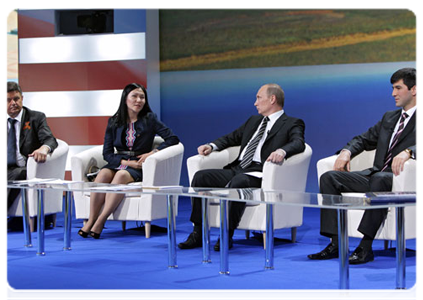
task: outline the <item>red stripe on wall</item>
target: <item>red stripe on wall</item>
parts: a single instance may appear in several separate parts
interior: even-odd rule
[[[59,139],[63,140],[70,145],[102,145],[104,141],[104,137],[109,117],[105,116],[106,117],[50,117],[46,119],[51,129],[54,136]]]
[[[64,179],[67,180],[72,180],[72,176],[71,171],[65,171],[65,175]]]
[[[76,91],[99,90],[122,89],[128,84],[134,82],[140,83],[146,87],[147,79],[147,64],[146,60],[128,60],[124,61],[83,62],[77,63],[62,63],[40,64],[19,64],[19,82],[23,90],[27,92],[44,91]]]
[[[18,14],[18,24],[19,38],[24,38],[47,37],[55,37],[55,25],[51,23],[35,18],[34,18],[20,14]]]

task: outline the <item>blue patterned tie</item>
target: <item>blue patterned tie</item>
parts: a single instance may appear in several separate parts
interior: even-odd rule
[[[8,166],[12,165],[16,165],[16,136],[15,123],[18,121],[9,117],[8,120],[10,124],[10,128],[8,133],[7,146],[7,148]]]
[[[241,167],[244,169],[250,165],[252,161],[257,147],[265,131],[269,118],[265,117],[260,128],[258,133],[250,143],[247,148],[245,153],[240,163]]]

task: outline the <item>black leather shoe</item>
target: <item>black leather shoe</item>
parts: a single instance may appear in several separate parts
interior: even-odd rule
[[[330,243],[325,249],[320,252],[313,254],[308,255],[308,258],[314,260],[323,260],[337,258],[339,257],[338,246],[332,243]]]
[[[198,233],[199,232],[193,231],[188,237],[186,241],[178,244],[178,247],[181,249],[191,249],[199,247],[203,246],[202,245],[202,236]]]
[[[220,239],[219,237],[215,245],[214,246],[214,251],[220,251]],[[228,240],[228,242],[229,240],[228,245],[229,243],[228,248],[231,249],[233,248],[233,240],[230,236]]]
[[[353,264],[351,265],[358,264],[363,264],[374,260],[374,255],[372,249],[366,249],[362,247],[357,247],[354,251],[349,258],[349,264]]]

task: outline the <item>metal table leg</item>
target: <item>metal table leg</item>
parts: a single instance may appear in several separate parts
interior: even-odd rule
[[[168,268],[177,268],[176,242],[175,229],[174,203],[174,196],[172,195],[167,195],[167,218],[168,246]]]
[[[347,215],[348,211],[344,209],[338,209],[338,228],[339,250],[339,289],[349,289],[349,262],[348,247],[349,249],[348,242],[348,224]]]
[[[227,200],[220,199],[220,271],[219,273],[223,275],[229,275],[228,258],[228,217],[227,213],[228,205]]]
[[[274,204],[266,204],[266,240],[265,261],[265,269],[274,269],[274,239],[273,208]]]
[[[66,190],[65,197],[65,201],[64,206],[65,204],[64,211],[64,245],[63,250],[71,250],[71,225],[72,221],[71,214],[72,192],[68,191],[67,191]]]
[[[405,270],[406,272],[406,263],[405,265],[406,259],[405,242],[404,219],[404,207],[397,207],[396,210],[396,225],[397,223],[396,240],[397,244],[396,249],[396,289],[406,289],[406,283],[405,279],[406,275]]]
[[[202,262],[205,263],[211,263],[210,250],[210,234],[208,218],[208,203],[207,199],[203,198],[202,199],[202,240],[203,258]]]
[[[29,214],[27,198],[27,190],[23,188],[21,189],[22,205],[23,225],[23,229],[25,238],[25,242],[24,246],[27,247],[32,247],[31,232],[29,224]]]
[[[45,254],[45,234],[44,213],[44,190],[38,188],[37,192],[38,196],[37,217],[37,228],[38,242],[38,246],[37,255],[44,256]]]

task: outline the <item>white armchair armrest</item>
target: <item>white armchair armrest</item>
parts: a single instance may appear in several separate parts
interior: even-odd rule
[[[320,185],[320,177],[326,172],[332,170],[337,157],[337,155],[333,155],[319,160],[317,163],[317,172],[319,187]]]
[[[52,154],[47,155],[47,160],[43,163],[36,163],[33,157],[29,157],[27,161],[27,179],[38,178],[53,178],[64,179],[65,169],[68,151],[69,151],[69,147],[67,143],[61,140],[57,140],[59,146],[54,150]]]
[[[184,151],[184,146],[180,143],[166,148],[152,155],[147,158],[143,165],[143,185],[148,186],[175,185],[178,185],[181,171],[182,163],[182,158]]]
[[[67,143],[61,140],[57,139],[58,147],[54,150],[52,154],[47,156],[46,162],[42,163],[36,163],[32,157],[28,158],[27,165],[27,179],[40,178],[47,178],[64,179],[65,173],[66,163],[69,147]],[[49,191],[45,191],[45,199],[49,199],[45,202],[44,209],[44,214],[53,214],[62,211],[63,192],[58,190],[51,190]],[[37,195],[36,190],[29,189],[27,190],[28,210],[29,216],[33,217],[37,215]],[[14,202],[8,211],[8,216],[22,216],[22,208],[21,197],[19,196]]]
[[[311,159],[312,151],[311,147],[307,143],[304,152],[295,155],[284,161],[282,165],[266,162],[263,168],[263,175],[262,188],[266,190],[282,190],[303,191],[305,190],[309,164]]]
[[[225,149],[221,151],[215,151],[210,154],[206,156],[200,155],[196,155],[191,157],[187,159],[188,174],[189,178],[189,182],[191,183],[195,173],[200,170],[209,169],[221,169],[230,163],[235,160],[238,155],[240,147],[238,146],[236,147],[232,147]]]
[[[394,174],[393,180],[393,184],[392,191],[416,191],[416,189],[417,165],[416,160],[410,159],[405,163],[404,167],[404,171],[399,174],[401,175],[395,176]]]

